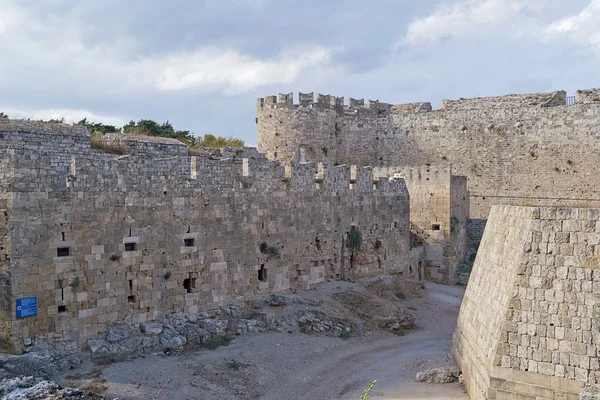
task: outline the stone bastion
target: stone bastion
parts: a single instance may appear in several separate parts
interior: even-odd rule
[[[466,387],[471,399],[578,399],[598,399],[600,378],[600,209],[575,209],[497,205],[492,208],[459,314],[457,327],[453,340],[453,353],[462,370]]]

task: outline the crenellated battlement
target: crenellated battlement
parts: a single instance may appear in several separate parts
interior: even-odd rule
[[[544,93],[526,94],[513,94],[497,96],[453,99],[455,100],[445,99],[441,101],[439,111],[461,111],[475,109],[491,109],[523,107],[551,107],[578,104],[600,104],[600,89],[589,89],[585,90],[577,90],[576,95],[567,100],[566,92],[562,90]],[[358,109],[380,110],[389,111],[394,114],[399,114],[434,111],[430,102],[414,102],[402,104],[396,104],[382,103],[377,100],[369,100],[349,98],[346,103],[344,97],[338,97],[317,93],[315,98],[314,93],[300,93],[294,102],[294,93],[280,94],[276,96],[268,96],[257,100],[258,109],[270,106],[281,108],[292,107],[296,108],[300,107],[353,110]]]
[[[289,93],[285,94],[281,93],[277,96],[267,96],[263,98],[258,98],[257,105],[258,109],[272,106],[279,108],[297,108],[302,107],[341,110],[345,109],[350,110],[362,109],[369,110],[391,110],[392,104],[382,103],[377,100],[368,100],[366,103],[364,99],[349,98],[346,103],[344,97],[337,97],[324,94],[316,93],[316,98],[314,93],[298,93],[297,101],[294,101],[294,93]]]
[[[212,155],[190,155],[186,146],[179,140],[159,137],[137,136],[114,133],[104,135],[99,141],[99,148],[92,148],[90,138],[86,128],[54,123],[25,123],[21,121],[0,120],[0,148],[13,149],[15,169],[24,169],[16,187],[27,187],[29,179],[38,182],[41,190],[61,187],[93,191],[106,189],[112,184],[117,188],[125,189],[132,185],[138,189],[147,189],[162,185],[208,189],[218,191],[254,189],[269,193],[283,190],[298,191],[340,192],[346,190],[391,190],[397,195],[407,194],[401,183],[394,185],[372,185],[377,182],[372,167],[336,166],[319,163],[294,163],[286,168],[278,161],[271,161],[258,152],[247,149],[228,153],[223,158]],[[44,154],[35,162],[30,162],[29,158],[35,154]],[[101,176],[104,188],[99,187],[93,182]],[[36,178],[41,175],[53,177],[41,182]],[[162,183],[155,178],[169,176],[169,180]],[[101,150],[106,145],[112,152]]]
[[[330,164],[351,164],[384,167],[418,168],[426,166],[452,166],[453,173],[468,177],[469,183],[471,213],[474,218],[485,218],[491,204],[502,202],[513,204],[556,205],[596,202],[599,197],[600,180],[588,172],[599,165],[598,138],[600,134],[600,89],[586,89],[568,98],[565,91],[442,100],[440,108],[433,110],[430,102],[419,102],[392,105],[375,101],[348,99],[326,95],[300,94],[296,103],[291,94],[270,97],[268,106],[263,98],[257,111],[258,147],[268,158],[284,162],[322,162]],[[404,176],[425,185],[439,178],[427,174],[425,170],[413,171]]]

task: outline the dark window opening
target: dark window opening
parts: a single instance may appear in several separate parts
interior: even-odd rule
[[[68,247],[59,247],[61,248],[57,248],[57,257],[68,257],[70,254],[70,248]]]
[[[187,227],[187,233],[190,233],[191,231],[191,227],[189,224]]]
[[[62,241],[65,241],[65,233],[63,232],[61,232],[61,235]]]
[[[132,235],[132,230],[133,229],[129,228],[129,237],[133,236]]]
[[[432,230],[436,231],[440,231],[441,228],[439,224],[433,224],[432,226]]]
[[[132,280],[129,280],[129,289],[132,290],[133,288]]]
[[[267,270],[264,266],[264,264],[261,264],[261,267],[258,272],[258,280],[262,282],[266,282],[267,280]]]
[[[135,251],[136,249],[136,243],[125,243],[125,250],[126,252]]]
[[[131,295],[127,297],[127,300],[129,304],[134,304],[136,301],[136,299],[134,295]]]
[[[193,247],[195,242],[193,238],[187,238],[189,239],[184,239],[184,246],[187,247]]]
[[[315,242],[317,250],[321,250],[321,246],[320,239],[317,237],[315,240]]]
[[[63,313],[67,311],[67,309],[65,305],[59,305],[58,307],[58,311],[59,313]]]
[[[398,222],[394,222],[394,228],[397,228],[398,226]]]
[[[186,290],[187,293],[192,293],[192,289],[196,287],[196,279],[194,278],[187,278],[183,280],[183,285]]]

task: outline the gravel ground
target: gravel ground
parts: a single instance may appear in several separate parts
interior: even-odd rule
[[[415,382],[416,373],[427,368],[453,365],[448,353],[464,288],[447,286],[428,283],[418,297],[408,296],[406,300],[394,299],[387,300],[408,308],[416,318],[416,328],[402,336],[380,331],[376,331],[344,340],[334,337],[296,333],[265,333],[236,337],[230,345],[213,350],[197,350],[181,356],[152,355],[130,361],[101,366],[86,364],[79,369],[53,377],[59,384],[80,386],[92,379],[103,379],[104,395],[110,398],[143,400],[150,399],[241,399],[358,399],[373,379],[378,381],[370,394],[372,399],[468,399],[462,386],[457,383],[439,385]],[[319,291],[322,296],[340,288],[339,284],[323,285]]]

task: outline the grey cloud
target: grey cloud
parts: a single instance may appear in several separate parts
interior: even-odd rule
[[[113,0],[97,1],[51,0],[44,2],[0,0],[0,5],[26,11],[26,21],[7,34],[19,43],[0,43],[0,48],[10,61],[0,63],[0,85],[3,95],[0,107],[27,110],[68,109],[121,118],[151,118],[163,121],[168,119],[179,129],[188,129],[200,134],[235,135],[255,144],[255,97],[292,91],[313,91],[349,97],[365,97],[389,102],[430,101],[437,107],[441,99],[565,89],[572,93],[575,89],[596,86],[598,54],[576,43],[576,34],[544,37],[544,29],[555,21],[579,15],[591,1],[529,0],[517,15],[502,23],[465,26],[456,32],[456,24],[426,26],[419,33],[413,46],[395,46],[405,38],[411,24],[436,15],[438,4],[455,4],[460,2],[429,0],[414,2],[383,0],[368,2],[361,0],[215,0],[205,1]],[[274,81],[269,70],[255,65],[269,61],[275,63],[287,62],[286,51],[331,49],[329,58],[302,67]],[[207,48],[233,50],[238,64],[232,75],[210,80],[202,69],[215,59],[203,61]],[[156,83],[161,73],[174,56],[179,62],[173,91],[160,90]],[[262,77],[256,86],[249,85],[242,91],[228,90],[229,81],[250,70]],[[422,41],[429,34],[438,34],[443,40],[426,43]],[[199,68],[183,69],[191,61],[198,63]],[[189,74],[193,84],[179,85]],[[194,76],[198,69],[204,76]]]

